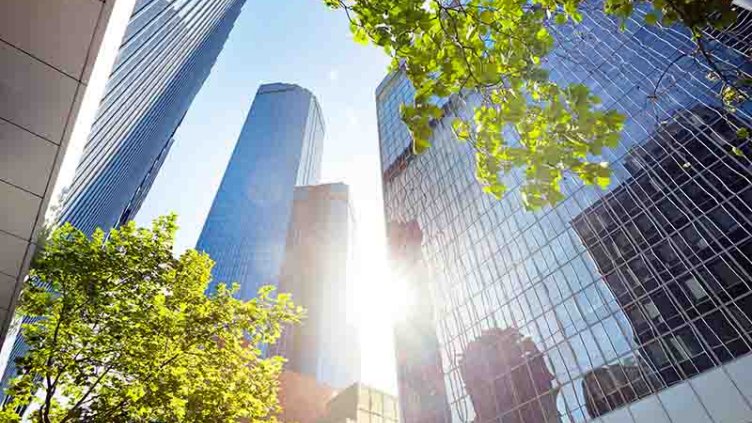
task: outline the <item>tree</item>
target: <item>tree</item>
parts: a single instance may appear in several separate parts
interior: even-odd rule
[[[541,60],[553,50],[554,40],[549,30],[553,25],[576,24],[582,21],[584,0],[325,0],[329,7],[344,10],[350,21],[355,40],[363,44],[371,42],[383,48],[393,59],[393,68],[401,67],[416,89],[414,104],[403,106],[402,116],[413,136],[413,150],[417,155],[430,147],[431,121],[442,117],[443,112],[434,100],[455,94],[465,98],[469,93],[480,97],[471,119],[455,117],[453,128],[458,138],[471,143],[476,152],[476,175],[487,193],[500,197],[506,190],[499,174],[515,168],[524,168],[525,179],[522,186],[523,203],[530,210],[562,200],[560,182],[565,175],[572,174],[586,183],[607,187],[611,173],[608,164],[598,159],[604,147],[616,147],[625,118],[614,110],[600,110],[600,100],[583,84],[560,86],[551,79]],[[704,29],[710,26],[722,29],[737,20],[730,0],[653,0],[645,23],[668,25],[679,20],[690,29],[701,53],[711,62],[702,39]],[[716,77],[725,80],[720,95],[728,105],[750,98],[743,87],[749,87],[749,78],[717,69],[711,61]],[[605,11],[623,20],[629,18],[642,0],[604,0]],[[504,137],[503,128],[511,127],[519,136],[519,142]]]
[[[275,295],[271,287],[262,287],[257,298],[246,302],[233,298],[234,289],[221,285],[213,296],[205,296],[213,261],[205,254],[190,249],[178,258],[173,257],[172,248],[176,227],[174,215],[155,220],[151,229],[138,228],[131,222],[106,234],[100,229],[90,238],[68,224],[54,231],[33,266],[20,302],[20,313],[29,318],[21,330],[30,350],[19,362],[20,375],[12,381],[9,393],[14,400],[0,411],[0,422],[20,421],[15,409],[31,404],[34,421],[39,423],[88,422],[201,422],[273,421],[278,409],[276,394],[282,361],[280,357],[263,358],[258,345],[275,343],[282,325],[299,321],[302,311],[284,294]]]

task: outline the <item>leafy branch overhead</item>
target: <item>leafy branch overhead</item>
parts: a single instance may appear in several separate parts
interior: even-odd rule
[[[204,295],[213,263],[207,255],[190,250],[177,259],[172,256],[172,247],[175,230],[175,216],[156,219],[151,230],[136,228],[132,222],[106,235],[99,230],[90,238],[68,224],[54,231],[35,263],[22,296],[20,310],[27,319],[22,330],[30,352],[17,362],[21,374],[14,379],[8,392],[13,400],[0,409],[0,422],[19,422],[18,408],[32,404],[32,421],[42,423],[82,422],[202,422],[273,421],[278,410],[277,391],[282,362],[280,357],[263,357],[257,345],[275,343],[283,324],[299,321],[301,310],[284,294],[275,295],[270,287],[262,288],[257,298],[246,302],[234,299],[233,290],[222,285],[212,297]]]
[[[414,103],[403,106],[402,116],[413,136],[413,149],[418,154],[430,147],[431,121],[444,116],[436,100],[456,94],[473,106],[474,114],[471,118],[456,118],[452,126],[459,139],[471,142],[476,152],[477,177],[487,192],[500,198],[506,189],[499,175],[514,168],[524,168],[522,191],[525,206],[534,209],[562,200],[561,181],[566,174],[574,174],[586,183],[606,187],[611,173],[608,164],[597,159],[604,147],[616,147],[626,118],[613,110],[603,110],[599,100],[586,86],[579,84],[561,86],[551,80],[541,60],[554,49],[554,40],[549,29],[551,25],[582,22],[581,0],[479,0],[456,1],[434,0],[323,0],[332,8],[344,10],[350,21],[355,40],[361,43],[371,42],[383,48],[393,59],[393,68],[401,67],[416,89]],[[728,0],[657,0],[646,18],[647,23],[683,21],[697,34],[707,25],[723,26],[733,22],[735,17]],[[629,18],[638,0],[605,0],[605,11],[623,19]],[[505,135],[504,128],[512,128],[519,136],[519,140]]]

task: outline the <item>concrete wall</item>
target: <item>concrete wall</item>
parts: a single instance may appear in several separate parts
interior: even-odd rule
[[[72,177],[133,7],[136,0],[1,0],[0,5],[0,344],[4,339],[13,318],[13,311],[34,250],[37,236],[52,200],[59,198],[58,192]]]

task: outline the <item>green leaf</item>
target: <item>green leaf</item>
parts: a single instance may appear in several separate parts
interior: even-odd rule
[[[739,148],[735,146],[731,148],[733,154],[739,157],[744,157],[745,155],[743,151]]]
[[[736,134],[737,138],[742,139],[746,139],[750,137],[750,132],[748,128],[744,127],[737,129]]]
[[[455,133],[459,140],[463,141],[467,141],[470,137],[470,133],[468,124],[463,120],[457,117],[452,123],[452,127]]]
[[[652,12],[646,14],[644,19],[647,24],[650,25],[656,25],[659,19],[659,17],[656,13]]]
[[[431,147],[431,145],[430,141],[426,138],[418,137],[414,137],[413,144],[413,152],[416,154],[421,154],[427,150]]]
[[[561,13],[554,15],[554,22],[559,25],[561,25],[565,24],[568,20],[566,14]]]
[[[22,330],[29,349],[25,357],[18,362],[20,372],[11,382],[9,391],[12,401],[0,411],[0,421],[17,421],[15,410],[26,407],[33,401],[38,387],[53,395],[48,422],[60,422],[74,415],[73,421],[109,422],[114,421],[204,422],[271,421],[278,408],[277,390],[282,361],[275,357],[264,357],[255,345],[273,345],[280,336],[281,327],[300,322],[303,313],[284,295],[275,296],[273,287],[262,287],[256,299],[246,302],[234,298],[235,289],[221,284],[211,296],[204,295],[211,278],[212,260],[205,254],[190,249],[177,258],[172,253],[176,227],[176,216],[172,215],[156,219],[150,228],[137,228],[132,221],[109,232],[107,237],[98,229],[90,239],[68,223],[54,230],[44,245],[25,284],[18,311],[25,316],[39,317],[23,325]],[[38,376],[50,371],[49,362],[55,363],[55,382]],[[76,408],[86,401],[86,409]]]
[[[536,39],[539,40],[547,40],[549,36],[548,32],[545,27],[541,27],[536,33]]]
[[[488,24],[489,24],[493,23],[494,19],[494,14],[492,11],[488,10],[483,10],[480,15],[480,19],[483,23]]]
[[[363,45],[367,45],[369,40],[368,41],[368,36],[366,32],[363,28],[359,27],[358,27],[354,30],[353,35],[354,39],[356,43]]]

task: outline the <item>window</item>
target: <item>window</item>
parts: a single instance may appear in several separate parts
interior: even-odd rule
[[[692,295],[695,300],[702,300],[708,297],[708,294],[702,286],[697,280],[694,276],[689,276],[681,282],[689,291]]]
[[[649,300],[643,302],[642,305],[645,311],[646,316],[653,321],[661,316],[660,312],[653,301]]]
[[[633,260],[629,262],[629,267],[632,271],[632,273],[636,276],[638,280],[642,281],[650,276],[650,272],[641,257],[638,257]]]
[[[729,308],[734,319],[743,330],[748,333],[752,333],[752,321],[750,321],[750,317],[742,310],[752,311],[752,309],[744,308],[749,306],[744,303],[749,304],[752,297],[748,295],[748,297],[738,303],[738,306],[732,304]]]
[[[364,387],[360,387],[359,407],[365,409],[370,410],[370,390]]]
[[[679,259],[678,258],[667,240],[665,240],[658,245],[654,250],[657,256],[662,260],[664,264],[669,264]]]
[[[719,260],[709,266],[712,273],[715,278],[723,285],[728,288],[732,287],[741,281],[739,277],[727,263],[721,260]]]
[[[685,327],[677,331],[671,340],[672,346],[678,351],[680,351],[681,356],[686,359],[694,357],[703,353],[703,349],[692,330],[687,325]]]
[[[701,236],[697,230],[693,225],[689,225],[689,226],[682,230],[682,234],[685,240],[690,247],[695,247],[699,250],[702,250],[708,247],[709,245],[705,239]]]
[[[658,366],[662,366],[669,362],[668,358],[659,341],[656,340],[645,346],[645,348],[652,361]]]
[[[727,232],[732,231],[739,226],[738,222],[722,208],[718,207],[710,213],[712,219],[721,230]]]
[[[639,229],[641,233],[646,238],[651,238],[655,232],[655,228],[653,224],[646,214],[643,213],[634,220]]]
[[[670,346],[671,344],[673,350],[676,354],[678,359],[682,361],[687,360],[690,358],[689,354],[680,338],[673,336],[669,340]]]
[[[633,324],[636,325],[644,324],[646,322],[646,318],[640,308],[634,306],[632,307],[627,307],[625,310]]]

